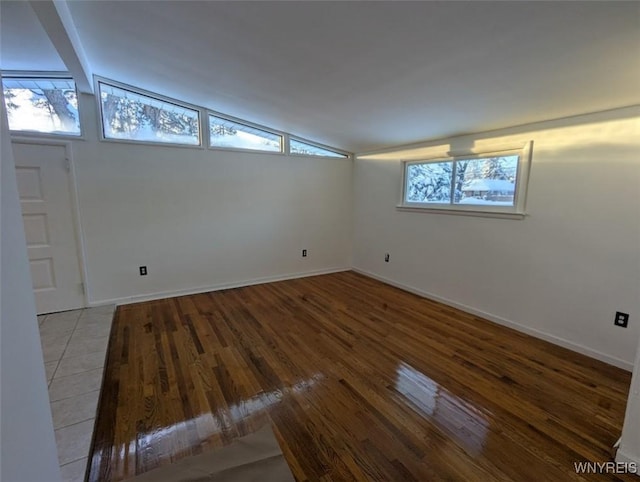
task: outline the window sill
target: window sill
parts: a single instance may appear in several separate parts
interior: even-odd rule
[[[522,220],[527,216],[525,213],[505,212],[496,212],[488,211],[453,209],[441,208],[417,207],[402,205],[397,205],[396,210],[404,212],[413,212],[439,214],[443,214],[463,216],[469,216],[491,218],[511,219],[516,220]]]
[[[229,152],[233,152],[243,154],[241,153],[260,154],[267,154],[271,155],[282,156],[287,155],[281,151],[271,151],[255,149],[241,148],[228,147],[218,146],[213,146],[209,145],[206,150],[214,151]]]
[[[162,147],[181,148],[195,149],[204,151],[205,147],[201,145],[189,144],[185,144],[165,142],[157,142],[145,140],[135,140],[129,139],[111,138],[105,137],[101,135],[99,138],[100,142],[120,144],[124,144],[144,146]]]
[[[33,131],[15,130],[11,130],[10,135],[12,140],[19,139],[33,139],[69,141],[81,140],[84,141],[85,139],[83,135],[63,134],[48,133],[44,132]]]

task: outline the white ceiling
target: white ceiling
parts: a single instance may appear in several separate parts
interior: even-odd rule
[[[26,70],[63,71],[67,69],[27,1],[8,1],[0,0],[0,69],[5,70]]]
[[[640,2],[219,2],[173,1],[155,2],[87,1],[77,0],[67,2],[93,72],[101,75],[343,149],[358,152],[470,132],[475,132],[640,103]],[[2,1],[2,69],[60,69],[60,60],[31,23],[36,19],[25,14],[25,5],[7,7]]]

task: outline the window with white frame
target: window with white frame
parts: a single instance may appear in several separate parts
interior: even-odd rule
[[[215,115],[209,114],[210,147],[214,147],[253,150],[273,152],[282,152],[283,139],[282,135],[271,132],[246,124]]]
[[[349,158],[347,154],[302,141],[294,139],[290,139],[290,153],[293,154],[313,156],[318,156],[340,158]]]
[[[435,210],[450,210],[474,212],[509,213],[524,214],[527,183],[531,152],[530,143],[521,149],[491,153],[455,156],[450,158],[418,161],[407,161],[403,163],[403,199],[400,207],[420,208]]]
[[[103,135],[104,139],[112,139],[134,141],[200,146],[200,120],[199,111],[176,102],[113,85],[101,81],[97,83],[100,101]]]
[[[10,131],[15,131],[77,136],[81,134],[76,87],[74,81],[70,78],[54,77],[16,77],[8,76],[3,78],[3,92]]]
[[[201,112],[206,114],[206,109],[114,81],[97,77],[96,88],[101,124],[101,140],[108,140],[171,144],[178,146],[202,146]],[[75,82],[67,73],[49,72],[5,72],[3,76],[3,90],[10,130],[14,132],[77,136],[82,135]],[[288,134],[220,114],[208,113],[207,117],[209,129],[209,147],[348,159],[352,155],[338,149],[290,137]]]

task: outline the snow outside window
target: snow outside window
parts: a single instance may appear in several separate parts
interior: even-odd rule
[[[412,161],[403,163],[404,174],[403,199],[400,207],[470,211],[482,211],[500,213],[524,213],[525,190],[529,167],[530,147],[514,151],[504,151],[496,154],[461,156],[445,160]]]
[[[274,133],[245,124],[209,114],[210,146],[214,147],[255,150],[273,152],[282,152],[282,136]]]
[[[199,111],[182,105],[101,82],[98,82],[104,139],[111,139],[189,145],[200,146],[200,128]]]
[[[26,78],[8,77],[3,79],[3,91],[10,130],[17,131],[79,136],[81,132],[75,83],[70,78]]]
[[[290,139],[290,150],[291,154],[314,156],[342,158],[347,158],[350,157],[346,154],[325,148],[312,144],[294,139]]]

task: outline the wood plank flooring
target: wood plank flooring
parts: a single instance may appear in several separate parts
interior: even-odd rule
[[[272,425],[296,480],[501,481],[637,480],[634,476],[576,475],[573,462],[611,460],[611,447],[620,435],[630,379],[627,372],[351,272],[346,272],[118,307],[115,316],[88,475],[90,481],[118,481],[192,454],[215,449],[268,423]]]

